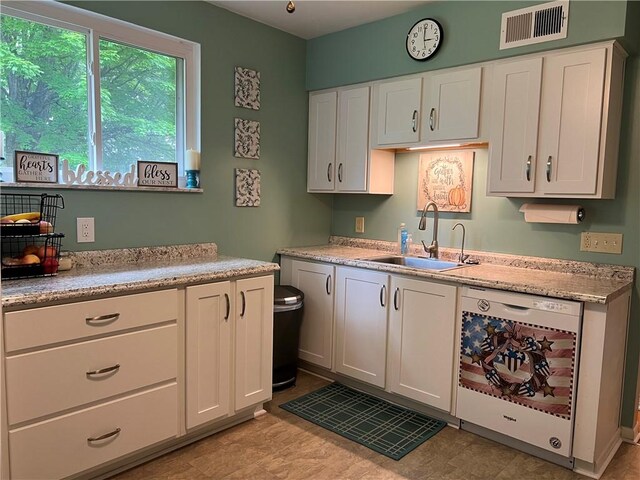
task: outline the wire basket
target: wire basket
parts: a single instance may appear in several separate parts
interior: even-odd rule
[[[62,238],[64,234],[47,234],[49,235],[3,237],[2,246],[1,275],[3,279],[29,278],[56,275],[58,270]]]
[[[4,194],[0,195],[0,219],[1,223],[0,232],[1,237],[12,236],[35,235],[54,233],[57,210],[65,207],[62,195],[57,194],[53,195],[47,194]]]

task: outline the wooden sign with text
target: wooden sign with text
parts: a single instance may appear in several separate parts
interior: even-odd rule
[[[178,188],[178,168],[177,163],[166,162],[137,161],[138,173],[138,186],[161,187],[169,187]]]
[[[58,164],[59,156],[54,154],[43,153],[23,151],[15,151],[15,182],[42,183],[58,183]]]

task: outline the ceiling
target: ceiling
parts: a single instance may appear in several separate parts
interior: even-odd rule
[[[361,0],[354,1],[346,0],[294,0],[296,8],[294,14],[286,12],[287,0],[263,0],[259,1],[245,0],[233,0],[229,1],[207,0],[211,3],[238,14],[292,34],[304,39],[309,39],[403,13],[429,2],[426,0],[418,1],[390,0],[392,1],[378,0],[373,1]]]

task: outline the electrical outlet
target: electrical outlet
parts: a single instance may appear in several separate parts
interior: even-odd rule
[[[358,233],[364,233],[365,229],[364,228],[364,217],[355,217],[355,232]]]
[[[622,248],[623,234],[617,233],[581,232],[581,237],[580,250],[584,251],[601,253],[622,254]]]
[[[77,220],[77,243],[84,243],[95,242],[94,221],[94,217],[88,217],[82,218],[78,217]]]

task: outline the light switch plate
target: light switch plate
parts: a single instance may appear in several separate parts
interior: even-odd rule
[[[364,217],[355,217],[355,232],[358,233],[364,233]]]
[[[602,253],[621,254],[622,252],[623,235],[619,233],[582,232],[581,237],[580,250],[584,251]]]

